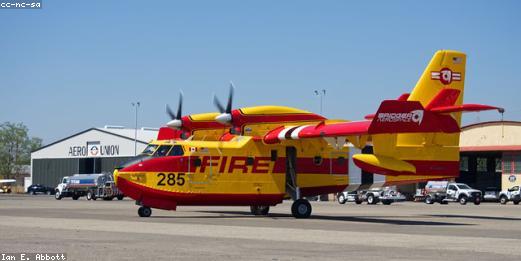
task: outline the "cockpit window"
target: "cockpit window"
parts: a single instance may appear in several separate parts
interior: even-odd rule
[[[183,149],[181,145],[175,145],[172,149],[169,154],[169,156],[180,156],[184,155],[184,153]]]
[[[149,144],[143,151],[142,154],[151,155],[152,155],[158,146],[158,145]]]
[[[154,154],[155,157],[159,157],[166,156],[171,148],[173,146],[169,145],[161,145],[156,151]]]

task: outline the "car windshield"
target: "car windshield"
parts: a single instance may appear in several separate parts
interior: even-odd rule
[[[471,189],[468,185],[464,184],[457,184],[458,188],[463,189]]]

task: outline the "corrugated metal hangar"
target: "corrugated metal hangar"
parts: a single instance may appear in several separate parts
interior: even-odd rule
[[[158,133],[157,129],[148,128],[134,129],[128,129],[120,127],[114,127],[106,126],[103,128],[91,128],[62,139],[45,146],[31,153],[31,184],[41,184],[53,187],[57,185],[63,176],[68,176],[77,173],[81,174],[88,173],[112,172],[114,168],[130,159],[141,152],[151,140],[156,138]]]
[[[484,190],[488,187],[494,187],[500,189],[507,189],[521,184],[521,122],[511,121],[494,121],[469,125],[462,128],[462,132],[460,138],[460,175],[459,182],[463,182],[480,190]]]

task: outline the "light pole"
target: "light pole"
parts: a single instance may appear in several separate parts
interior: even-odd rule
[[[134,108],[135,106],[135,133],[134,140],[135,146],[134,151],[136,157],[137,154],[137,136],[138,118],[138,108],[140,107],[140,103],[138,100],[137,102],[133,102],[131,103]]]
[[[314,90],[315,95],[320,96],[320,115],[322,115],[323,111],[323,97],[325,96],[326,92],[326,90],[324,89],[320,90]]]
[[[323,97],[325,96],[326,92],[326,90],[324,89],[320,90],[314,90],[315,95],[320,97],[320,115],[322,115],[323,111]],[[318,198],[319,201],[328,201],[328,195],[326,194],[321,194],[323,195],[319,195]]]

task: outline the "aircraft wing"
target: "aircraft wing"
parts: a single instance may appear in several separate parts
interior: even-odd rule
[[[344,122],[327,124],[323,122],[317,125],[289,126],[281,126],[267,133],[263,139],[265,143],[270,144],[278,143],[284,140],[296,139],[337,137],[356,136],[367,135],[371,124],[371,121],[366,120],[364,121]]]

